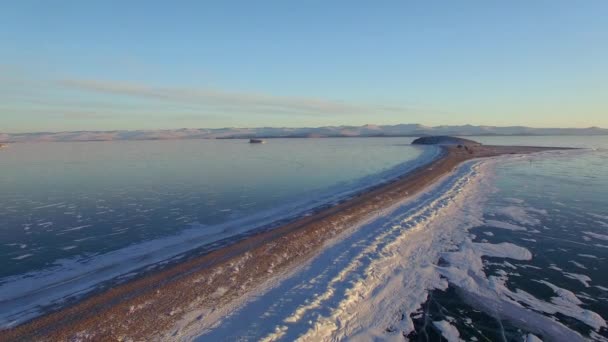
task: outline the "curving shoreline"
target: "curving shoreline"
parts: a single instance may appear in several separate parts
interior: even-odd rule
[[[394,182],[380,186],[347,201],[319,212],[311,216],[301,218],[272,230],[255,235],[229,246],[113,288],[59,311],[39,318],[12,329],[3,331],[0,340],[24,340],[31,339],[62,340],[78,337],[85,339],[102,340],[131,338],[137,340],[157,338],[168,330],[174,322],[195,307],[217,308],[248,291],[256,284],[272,277],[272,275],[313,255],[327,239],[339,234],[377,210],[421,191],[464,161],[469,159],[508,154],[530,153],[554,149],[549,148],[494,146],[481,146],[470,152],[447,146],[444,156],[410,173]]]
[[[50,267],[5,278],[0,286],[0,330],[16,326],[33,319],[61,309],[69,304],[79,301],[125,282],[139,278],[193,258],[227,246],[256,234],[279,227],[302,217],[313,215],[332,206],[336,205],[379,186],[392,182],[415,169],[439,157],[443,153],[440,147],[415,147],[419,154],[416,158],[409,158],[409,149],[405,161],[373,174],[358,178],[348,183],[338,183],[322,190],[311,191],[283,202],[274,207],[216,225],[211,225],[204,227],[194,224],[174,235],[138,242],[129,246],[98,255],[60,259]],[[393,150],[398,153],[400,147],[396,146]]]

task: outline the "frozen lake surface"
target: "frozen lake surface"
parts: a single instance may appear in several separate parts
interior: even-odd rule
[[[436,148],[409,147],[410,138],[344,139],[273,139],[262,145],[251,145],[245,140],[142,141],[14,144],[0,153],[0,261],[0,308],[2,325],[13,324],[40,311],[39,305],[60,304],[63,298],[92,288],[119,275],[132,276],[134,271],[166,260],[175,256],[283,219],[293,218],[345,198],[363,189],[391,179],[436,157],[439,152]]]

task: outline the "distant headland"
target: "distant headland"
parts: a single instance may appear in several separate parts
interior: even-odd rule
[[[446,136],[427,136],[425,137],[421,137],[413,141],[412,144],[417,145],[450,145],[471,146],[477,146],[481,145],[481,143],[471,140],[458,137]]]
[[[282,138],[321,138],[354,137],[412,137],[435,136],[514,136],[553,135],[608,135],[608,129],[596,127],[582,128],[534,128],[522,126],[510,126],[506,127],[488,126],[458,125],[426,126],[418,124],[399,124],[395,125],[332,126],[291,128],[282,127],[240,128],[219,128],[215,129],[197,128],[190,128],[159,130],[129,130],[95,131],[46,132],[24,133],[0,133],[0,143],[19,142],[53,142],[88,141],[143,140],[200,139],[259,139]]]

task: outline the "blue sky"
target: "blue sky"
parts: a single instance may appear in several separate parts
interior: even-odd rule
[[[544,127],[608,126],[608,1],[171,1],[17,1],[0,2],[0,132],[247,126],[303,126],[420,123],[428,125],[454,124],[521,125]]]

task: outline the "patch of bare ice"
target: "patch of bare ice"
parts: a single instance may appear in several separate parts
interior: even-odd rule
[[[574,293],[568,290],[559,287],[547,281],[543,280],[534,280],[536,281],[543,284],[547,285],[549,287],[558,295],[562,302],[570,303],[576,305],[582,304],[582,302],[578,299]]]

